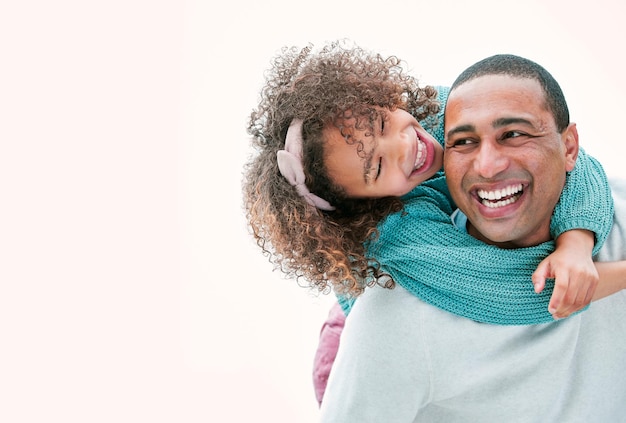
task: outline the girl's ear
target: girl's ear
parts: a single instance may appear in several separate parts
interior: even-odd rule
[[[579,141],[577,129],[575,123],[570,123],[567,128],[563,131],[562,136],[565,147],[566,170],[571,171],[574,169],[579,150]]]

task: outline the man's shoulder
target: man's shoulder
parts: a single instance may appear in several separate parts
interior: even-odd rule
[[[626,179],[609,178],[609,182],[614,201],[614,222],[611,230],[605,242],[596,259],[600,261],[626,260]]]
[[[355,303],[350,314],[351,318],[355,312],[364,314],[379,313],[386,319],[400,319],[404,316],[417,314],[420,308],[427,305],[424,302],[400,285],[396,283],[392,288],[388,288],[377,285],[367,288]]]

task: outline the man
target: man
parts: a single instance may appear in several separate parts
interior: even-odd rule
[[[399,286],[391,290],[376,287],[366,291],[349,313],[322,406],[322,422],[556,422],[623,421],[626,417],[626,290],[598,301],[582,313],[554,323],[525,326],[503,326],[482,324],[448,313],[423,302]],[[453,216],[458,229],[488,243],[503,248],[520,248],[550,241],[550,217],[563,187],[566,172],[573,167],[578,151],[578,136],[575,125],[570,123],[562,92],[550,74],[535,63],[519,57],[499,55],[480,61],[464,72],[451,87],[445,114],[446,148],[444,165],[451,194],[461,211]],[[626,185],[613,185],[616,214],[614,228],[597,259],[605,261],[626,259]],[[625,287],[626,269],[622,261],[599,268],[604,287],[614,292]]]

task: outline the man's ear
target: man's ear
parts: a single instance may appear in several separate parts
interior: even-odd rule
[[[575,123],[570,123],[567,128],[563,131],[562,136],[565,147],[566,170],[571,171],[574,169],[579,150],[579,141],[577,129]]]

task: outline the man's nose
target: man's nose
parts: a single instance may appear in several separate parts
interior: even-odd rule
[[[507,168],[508,164],[508,158],[505,153],[504,147],[493,140],[483,140],[481,142],[474,161],[474,170],[481,176],[485,178],[493,178],[499,173]]]

